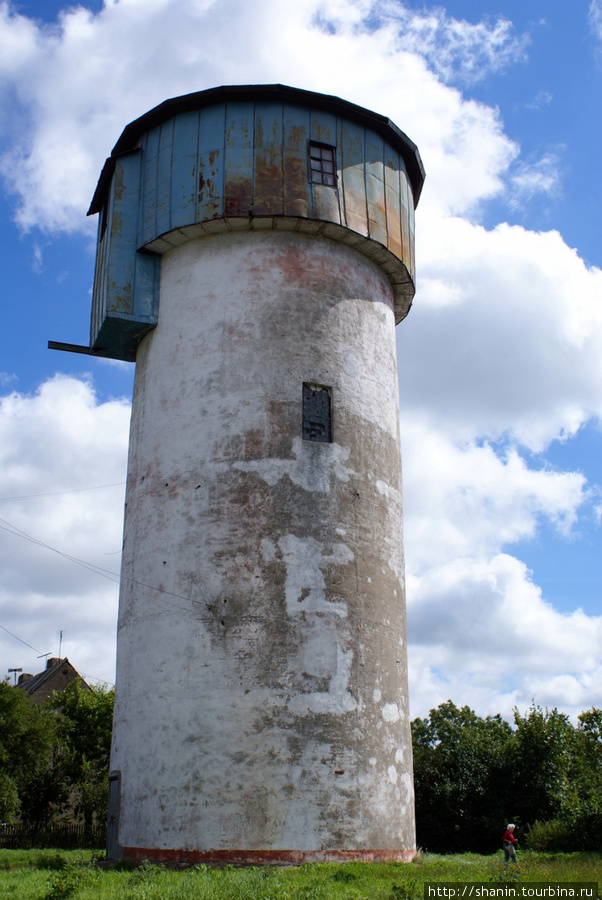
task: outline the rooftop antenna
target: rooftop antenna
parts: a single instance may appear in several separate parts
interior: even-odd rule
[[[63,632],[64,631],[60,630],[59,635],[59,644],[58,657],[62,659],[61,652],[63,636]]]
[[[7,673],[14,673],[14,683],[16,687],[17,681],[17,673],[20,673],[24,670],[21,668],[9,668]]]

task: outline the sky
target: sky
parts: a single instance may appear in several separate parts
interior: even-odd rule
[[[91,683],[114,681],[116,617],[133,365],[47,350],[48,340],[87,344],[97,222],[85,216],[104,160],[126,124],[165,99],[222,84],[278,83],[339,96],[389,117],[418,145],[427,175],[416,218],[417,293],[411,313],[398,330],[411,716],[423,716],[447,698],[485,715],[526,710],[533,703],[574,716],[602,702],[602,243],[602,0],[451,0],[439,4],[398,0],[88,0],[76,6],[57,0],[0,0],[0,670],[42,671],[45,654],[66,656]]]

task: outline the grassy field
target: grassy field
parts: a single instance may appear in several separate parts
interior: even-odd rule
[[[413,864],[387,863],[308,864],[298,867],[280,868],[211,869],[201,866],[176,871],[157,866],[144,865],[136,869],[123,867],[114,869],[103,868],[95,863],[103,856],[86,851],[0,851],[0,900],[129,900],[292,900],[422,900],[425,883],[460,882],[482,882],[493,888],[533,882],[602,882],[602,854],[548,854],[525,852],[520,855],[520,873],[504,868],[502,852],[491,856],[422,854]]]

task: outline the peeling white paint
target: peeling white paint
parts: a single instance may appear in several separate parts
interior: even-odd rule
[[[322,570],[325,566],[333,564],[343,565],[353,560],[353,553],[346,545],[339,543],[331,545],[330,553],[324,553],[324,545],[311,537],[302,538],[288,533],[277,542],[286,566],[286,579],[285,592],[286,608],[289,615],[294,616],[309,612],[333,612],[342,618],[347,617],[347,604],[343,602],[334,602],[326,599],[326,584]]]
[[[278,553],[277,548],[273,541],[265,537],[260,540],[260,550],[265,562],[275,562],[278,558]]]
[[[382,718],[387,722],[392,723],[397,722],[400,718],[400,712],[398,706],[394,703],[386,703],[383,707],[382,714]]]
[[[399,543],[387,537],[384,542],[391,548],[392,552],[387,561],[389,567],[394,573],[402,585],[404,582],[405,575],[403,555],[399,546]]]
[[[336,655],[337,671],[330,681],[328,692],[315,692],[304,694],[300,694],[292,698],[289,703],[289,709],[296,714],[303,714],[308,712],[340,715],[351,712],[357,709],[357,703],[348,689],[350,671],[353,655],[352,650],[344,651],[337,647]]]
[[[392,784],[396,784],[398,779],[398,775],[396,767],[394,765],[390,765],[387,770],[388,774],[389,780]]]
[[[401,779],[402,784],[405,789],[405,798],[407,804],[411,802],[414,796],[414,787],[412,775],[408,772],[403,772]]]
[[[295,437],[292,444],[293,458],[282,459],[272,458],[257,460],[234,462],[233,467],[238,470],[257,473],[266,483],[272,486],[283,478],[288,476],[292,482],[309,492],[330,493],[333,478],[342,482],[348,482],[351,475],[355,474],[353,470],[344,465],[350,454],[349,449],[334,443],[320,445],[320,464],[316,465],[316,459],[308,452],[303,452],[309,442],[303,442],[302,438]]]
[[[376,480],[376,487],[380,494],[385,496],[389,502],[399,505],[401,504],[401,495],[399,491],[382,480]]]

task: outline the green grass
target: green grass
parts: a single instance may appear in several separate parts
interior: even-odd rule
[[[485,882],[498,883],[507,881],[536,882],[602,881],[602,854],[551,854],[525,852],[520,855],[520,874],[505,868],[501,852],[492,856],[422,854],[413,864],[387,863],[306,864],[302,866],[280,869],[275,867],[210,869],[203,866],[180,870],[172,870],[152,865],[144,865],[136,869],[125,866],[111,869],[96,866],[92,851],[0,851],[0,900],[334,900],[422,900],[424,882]]]

